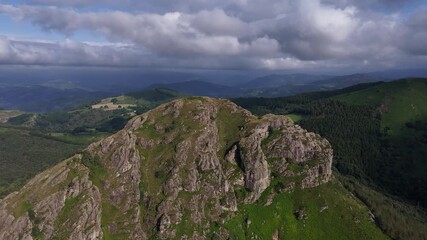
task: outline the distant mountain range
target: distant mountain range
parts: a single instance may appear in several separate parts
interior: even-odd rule
[[[331,90],[344,88],[355,85],[363,83],[369,83],[383,81],[389,81],[388,79],[373,75],[367,74],[351,74],[353,75],[348,75],[332,77],[324,80],[313,82],[310,84],[319,86],[323,88],[331,89]]]
[[[262,76],[260,72],[234,73],[227,73],[223,71],[203,73],[205,72],[153,71],[149,70],[145,71],[130,69],[87,69],[83,68],[67,69],[55,69],[47,71],[40,69],[0,69],[2,73],[0,80],[0,108],[9,109],[15,109],[33,112],[46,112],[70,109],[95,102],[105,98],[127,93],[159,88],[171,89],[186,95],[217,97],[225,98],[240,97],[275,97],[295,95],[300,93],[339,89],[358,84],[393,80],[401,77],[412,76],[427,77],[427,70],[423,69],[405,70],[397,70],[337,76],[309,74],[282,74],[276,73]]]
[[[263,97],[271,97],[288,96],[306,92],[310,92],[326,90],[332,90],[339,89],[362,83],[369,83],[383,81],[387,81],[387,79],[372,75],[364,74],[357,74],[341,76],[334,76],[336,77],[322,75],[293,74],[289,75],[269,75],[257,78],[254,79],[246,84],[244,84],[232,87],[198,80],[164,84],[156,84],[149,87],[147,89],[160,88],[166,88],[171,89],[191,95],[207,96],[214,97],[242,97],[246,96]]]
[[[193,81],[188,81],[175,83],[163,84],[156,84],[149,87],[147,89],[162,88],[166,88],[171,89],[191,95],[199,96],[220,97],[234,97],[238,96],[245,95],[245,92],[238,88],[202,81],[195,80]]]
[[[279,86],[294,85],[302,85],[330,78],[332,76],[319,75],[297,74],[292,74],[284,75],[272,74],[274,75],[269,75],[253,79],[249,82],[240,86],[241,88],[246,89],[274,88]]]

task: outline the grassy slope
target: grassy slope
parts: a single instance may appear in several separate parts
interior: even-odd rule
[[[243,206],[236,216],[224,224],[231,231],[233,235],[239,239],[248,239],[255,236],[259,236],[255,239],[270,239],[277,229],[280,239],[388,239],[388,237],[381,232],[370,219],[369,211],[365,205],[356,199],[335,179],[330,183],[311,189],[297,190],[292,193],[281,193],[275,197],[272,204],[268,206],[264,206],[264,202]],[[295,215],[296,210],[306,208],[307,216],[306,220],[298,220]],[[321,213],[321,208],[326,208]]]
[[[148,104],[156,102],[164,102],[181,97],[185,96],[186,95],[177,91],[165,88],[156,88],[154,89],[149,89],[138,92],[133,92],[126,94],[125,99],[126,99],[126,103],[139,104]]]
[[[396,136],[407,134],[404,124],[409,121],[423,120],[427,119],[427,79],[405,79],[371,87],[371,88],[344,94],[333,98],[347,103],[361,105],[370,105],[383,108],[385,112],[382,118],[382,128],[388,127],[391,129],[390,134]]]

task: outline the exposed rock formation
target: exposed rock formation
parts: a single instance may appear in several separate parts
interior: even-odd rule
[[[79,163],[81,159],[81,155],[77,155],[71,159],[67,160],[51,169],[38,175],[26,185],[19,192],[11,194],[1,201],[0,206],[0,239],[30,239],[41,237],[48,239],[55,237],[67,236],[74,239],[98,239],[102,237],[101,224],[101,200],[99,190],[89,179],[89,170],[84,166]]]
[[[32,239],[37,238],[52,239],[100,239],[106,236],[119,238],[140,239],[157,238],[206,239],[207,235],[223,239],[228,237],[228,231],[222,224],[239,211],[239,205],[257,202],[263,194],[268,194],[270,203],[275,192],[290,191],[296,188],[310,188],[329,181],[331,174],[332,151],[328,142],[317,135],[306,131],[295,125],[287,117],[270,115],[258,118],[227,100],[204,98],[192,98],[173,101],[135,118],[120,132],[88,147],[85,151],[38,175],[19,192],[11,194],[0,202],[0,239]],[[217,230],[212,232],[214,222]]]

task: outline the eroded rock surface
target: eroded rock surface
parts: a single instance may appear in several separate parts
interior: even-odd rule
[[[310,188],[328,182],[331,177],[332,149],[326,140],[297,126],[288,117],[269,115],[259,118],[227,100],[206,98],[190,98],[177,100],[163,105],[131,120],[123,130],[103,140],[89,146],[85,151],[38,175],[18,192],[12,194],[0,201],[0,239],[101,239],[106,236],[124,239],[187,239],[228,238],[229,234],[223,224],[239,211],[241,205],[257,202],[266,193],[267,205],[271,203],[275,193],[301,188]]]

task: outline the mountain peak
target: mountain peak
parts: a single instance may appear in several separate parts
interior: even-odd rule
[[[38,175],[19,191],[8,196],[0,202],[0,239],[13,239],[23,236],[28,238],[42,236],[46,238],[94,239],[111,237],[136,239],[185,237],[195,239],[203,239],[212,234],[221,239],[229,237],[230,233],[223,223],[233,218],[243,205],[255,203],[265,196],[269,199],[265,204],[269,205],[276,194],[302,188],[310,188],[328,182],[331,176],[332,150],[328,141],[313,133],[307,132],[284,116],[268,115],[258,118],[228,100],[203,97],[192,97],[173,101],[132,119],[123,130],[90,146],[83,152]]]

